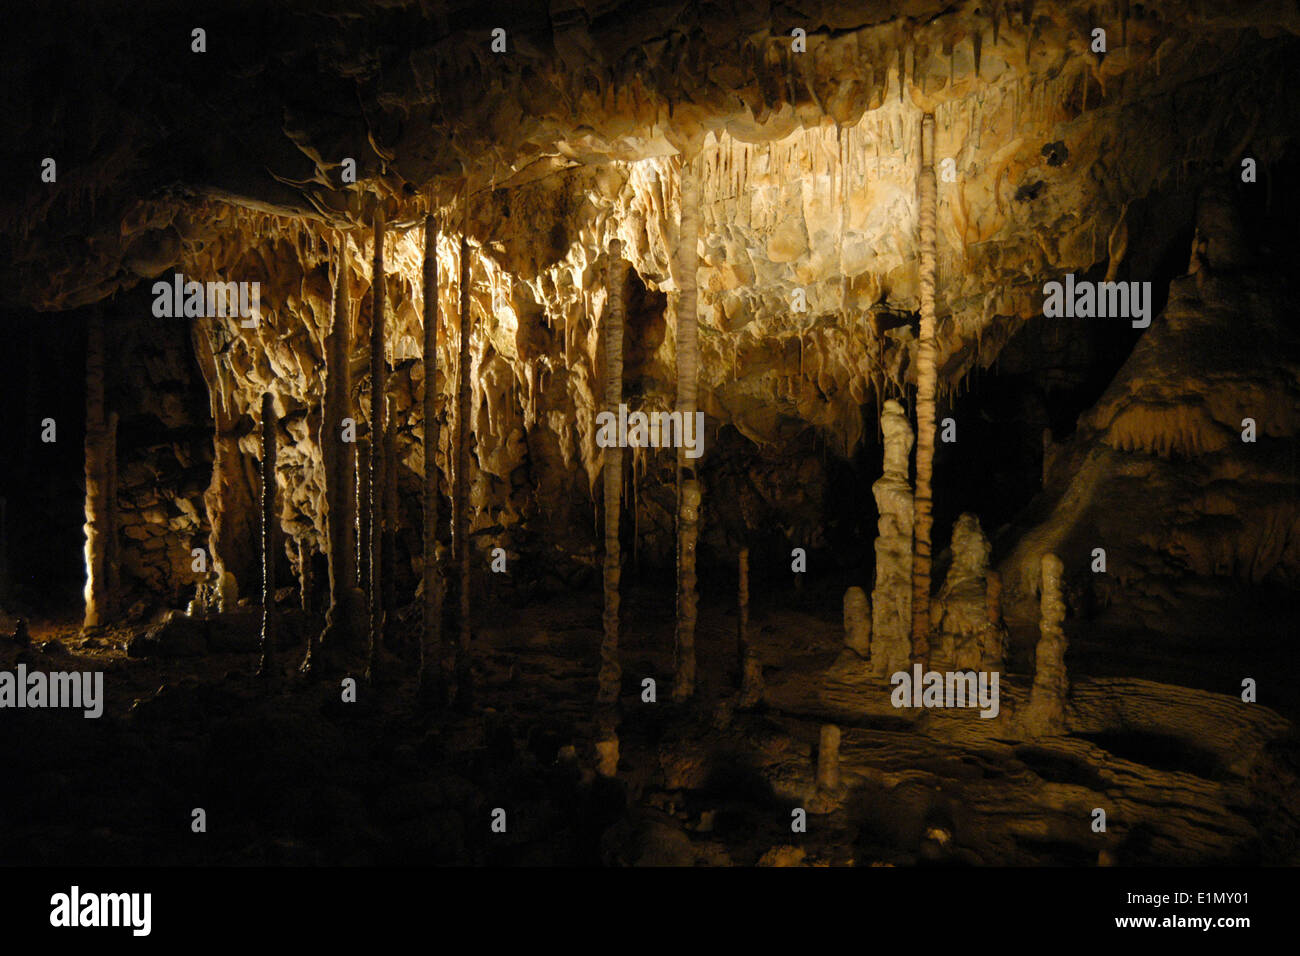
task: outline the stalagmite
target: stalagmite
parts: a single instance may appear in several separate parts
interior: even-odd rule
[[[436,247],[437,223],[431,214],[425,221],[423,276],[423,347],[424,381],[423,415],[424,433],[423,450],[424,480],[422,489],[423,525],[422,577],[423,585],[423,614],[419,678],[421,690],[428,693],[442,676],[440,662],[445,656],[442,646],[442,584],[438,565],[437,542],[439,498],[439,472],[436,462],[440,427],[436,409],[438,360],[437,342],[438,304],[438,280]]]
[[[621,680],[619,657],[620,553],[619,528],[623,449],[615,444],[604,449],[604,532],[605,540],[603,633],[597,695],[599,733],[606,735],[612,733]],[[622,400],[624,303],[627,264],[623,259],[621,242],[616,239],[610,242],[607,270],[608,313],[604,324],[605,340],[605,407],[616,416]]]
[[[841,739],[841,732],[838,726],[829,724],[821,726],[816,775],[816,784],[820,791],[833,791],[839,788],[841,782],[839,760],[839,751]]]
[[[843,600],[843,622],[846,647],[865,660],[869,658],[870,654],[872,631],[871,609],[866,595],[862,588],[854,586],[846,590]]]
[[[988,570],[992,548],[975,515],[963,513],[954,524],[951,543],[952,561],[946,579],[932,608],[932,623],[937,636],[930,664],[937,670],[999,669],[1001,663],[1000,630],[989,623]]]
[[[376,200],[373,212],[372,314],[370,346],[371,421],[370,425],[368,498],[369,530],[369,559],[368,598],[369,619],[368,678],[374,679],[382,643],[385,619],[384,594],[383,542],[386,532],[385,509],[385,450],[387,441],[386,414],[387,408],[385,346],[385,283],[384,260],[385,221],[381,202]]]
[[[112,541],[114,536],[114,497],[111,493],[114,482],[112,475],[115,428],[111,427],[105,412],[105,374],[104,329],[102,311],[95,309],[88,327],[86,371],[85,502],[85,562],[86,570],[84,628],[89,629],[104,626],[112,612],[109,579]]]
[[[1040,639],[1036,647],[1035,673],[1027,708],[1022,720],[1022,730],[1031,735],[1046,735],[1059,734],[1065,731],[1065,702],[1069,688],[1065,664],[1067,641],[1062,625],[1066,613],[1061,582],[1064,566],[1058,556],[1048,553],[1041,558]]]
[[[740,548],[738,559],[737,666],[738,680],[743,690],[746,658],[749,654],[749,641],[748,637],[749,621],[749,552],[747,548]]]
[[[258,674],[268,681],[274,682],[278,675],[275,662],[275,583],[276,461],[277,445],[274,400],[270,391],[262,395],[261,412],[261,434],[262,452],[260,472],[260,543],[262,574],[261,657]]]
[[[746,651],[742,666],[742,681],[740,697],[738,706],[743,709],[752,709],[758,707],[762,702],[764,694],[763,672],[761,661],[753,647],[749,647]]]
[[[883,475],[872,487],[879,514],[877,539],[875,545],[876,564],[875,581],[871,602],[873,617],[871,660],[873,673],[887,677],[908,667],[910,653],[911,615],[913,499],[908,477],[909,456],[913,445],[913,433],[901,405],[890,398],[884,404],[881,419],[884,447]]]
[[[936,373],[935,261],[936,229],[936,180],[934,166],[934,116],[927,113],[922,120],[920,188],[920,331],[917,362],[917,407],[916,472],[912,611],[912,654],[915,661],[925,665],[929,656],[931,545],[931,475],[934,452]]]
[[[676,302],[677,338],[677,407],[684,422],[695,416],[699,368],[697,313],[698,221],[699,190],[697,176],[691,162],[683,159],[681,166],[681,215],[675,255],[675,278],[679,291]],[[672,699],[681,702],[694,694],[696,665],[694,644],[698,597],[696,591],[695,553],[698,534],[698,513],[701,497],[695,462],[686,458],[684,448],[678,447],[678,490],[677,611],[675,642],[675,676]]]
[[[329,607],[326,614],[326,625],[317,644],[310,645],[303,669],[310,672],[321,653],[330,654],[356,644],[358,634],[354,631],[361,604],[361,596],[357,587],[356,517],[356,472],[355,443],[344,441],[344,419],[352,418],[349,358],[352,335],[348,309],[347,279],[349,270],[346,238],[340,235],[338,260],[334,275],[331,326],[325,341],[325,388],[319,438],[325,479],[324,529],[329,573]]]
[[[467,235],[462,231],[460,242],[459,321],[459,348],[457,393],[455,486],[453,500],[453,538],[459,573],[459,632],[456,665],[458,680],[457,697],[469,690],[471,633],[470,622],[470,561],[468,500],[469,484],[468,480],[471,401],[470,364],[470,261]]]

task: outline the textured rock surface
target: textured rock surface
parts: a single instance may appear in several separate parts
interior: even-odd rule
[[[873,627],[872,668],[877,675],[888,677],[900,670],[907,670],[911,654],[912,536],[913,512],[912,492],[908,479],[908,458],[913,442],[913,433],[899,403],[887,400],[880,420],[885,444],[884,473],[872,486],[880,517],[876,542],[875,585],[872,596]]]

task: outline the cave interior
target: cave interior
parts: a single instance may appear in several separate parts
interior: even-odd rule
[[[102,672],[103,716],[0,697],[0,760],[19,784],[0,790],[0,863],[19,864],[1135,865],[1300,863],[1300,676],[1295,649],[1300,563],[1300,337],[1295,312],[1300,14],[1292,4],[1215,0],[624,3],[589,0],[206,5],[201,13],[150,2],[56,5],[9,22],[0,312],[11,339],[0,360],[0,673]],[[927,673],[976,675],[979,702],[920,692]]]

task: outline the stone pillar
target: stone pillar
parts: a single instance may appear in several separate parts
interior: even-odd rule
[[[422,578],[423,584],[423,625],[420,646],[420,688],[427,695],[441,677],[440,660],[446,657],[442,644],[442,582],[439,574],[437,544],[439,509],[439,473],[436,460],[440,429],[436,406],[438,361],[437,342],[438,307],[438,278],[436,249],[437,225],[435,218],[430,214],[425,221],[423,276],[423,361],[424,381],[423,412],[423,455],[424,477],[422,488],[423,526]]]
[[[912,613],[912,657],[924,666],[929,658],[931,563],[931,476],[934,450],[936,395],[936,327],[935,304],[936,267],[936,183],[934,165],[934,116],[927,114],[922,118],[919,187],[919,252],[920,322],[917,363],[917,404],[916,471]]]
[[[373,681],[376,675],[385,622],[383,544],[386,531],[385,510],[385,461],[387,396],[386,392],[387,372],[385,357],[385,282],[384,259],[385,223],[381,200],[376,196],[373,210],[372,311],[370,350],[371,420],[370,424],[368,500],[369,531],[368,622],[368,660],[367,677]]]
[[[259,673],[267,682],[275,682],[278,674],[275,662],[275,617],[276,565],[275,542],[276,455],[277,451],[276,422],[273,396],[269,391],[262,394],[261,411],[261,431],[262,453],[260,472],[260,551],[262,571],[262,591],[261,654]]]
[[[673,277],[680,288],[676,299],[677,405],[683,424],[694,419],[697,402],[699,363],[697,303],[699,181],[692,161],[683,160],[681,167],[680,223],[675,252]],[[678,491],[677,614],[675,637],[675,672],[673,699],[681,702],[694,694],[696,674],[695,637],[698,602],[695,559],[701,494],[698,479],[698,462],[686,458],[684,448],[679,447],[677,454]]]
[[[879,512],[874,589],[871,602],[873,618],[871,660],[873,673],[887,678],[896,672],[910,670],[911,633],[913,497],[908,479],[909,457],[913,442],[913,433],[900,404],[891,398],[884,403],[881,420],[884,443],[883,476],[871,486]]]
[[[603,574],[603,637],[601,645],[597,695],[597,740],[616,740],[614,729],[621,679],[619,651],[621,551],[619,536],[623,449],[616,444],[604,449],[603,478],[605,552]],[[604,322],[605,408],[617,417],[623,389],[623,335],[627,263],[623,260],[621,240],[615,239],[610,242],[606,271],[607,311]],[[617,767],[617,752],[607,762]]]
[[[843,621],[846,647],[863,660],[867,660],[870,656],[872,629],[871,609],[866,595],[862,588],[854,586],[846,590],[843,600]]]
[[[453,539],[459,575],[459,628],[456,667],[458,679],[457,696],[465,703],[463,695],[470,692],[471,661],[469,503],[469,451],[471,424],[470,283],[471,272],[469,247],[466,233],[462,231],[460,242],[459,319],[459,356],[458,360],[455,485],[453,500]]]
[[[310,645],[303,669],[310,672],[320,651],[330,654],[357,646],[360,635],[356,632],[362,597],[357,587],[355,413],[352,406],[350,364],[352,333],[348,310],[348,261],[346,236],[337,236],[339,251],[334,277],[331,326],[325,340],[326,379],[318,443],[321,450],[325,484],[325,508],[322,533],[326,542],[329,582],[329,606],[326,613],[326,625],[317,645]],[[352,421],[345,435],[345,420]],[[343,664],[340,653],[335,663]]]
[[[1063,562],[1054,554],[1046,554],[1041,558],[1040,637],[1036,650],[1035,673],[1027,709],[1023,719],[1023,729],[1034,736],[1065,733],[1065,702],[1068,695],[1068,680],[1065,665],[1065,655],[1068,643],[1063,629],[1065,610],[1062,588]]]

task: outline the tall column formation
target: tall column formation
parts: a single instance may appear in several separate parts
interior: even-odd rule
[[[84,628],[91,629],[106,624],[110,613],[111,596],[109,588],[110,552],[114,532],[112,487],[114,483],[111,473],[114,456],[110,444],[116,441],[105,415],[105,379],[104,328],[102,312],[96,308],[90,318],[87,339],[86,382],[85,492],[85,560],[86,570]]]
[[[423,359],[424,381],[423,414],[423,454],[424,478],[422,490],[423,528],[422,578],[423,584],[423,625],[420,646],[420,689],[429,692],[441,676],[439,662],[445,656],[442,646],[442,584],[439,574],[437,550],[439,495],[439,474],[436,459],[440,432],[436,409],[437,389],[437,364],[438,282],[436,249],[437,225],[434,217],[426,216],[423,270]]]
[[[468,689],[470,671],[470,571],[468,499],[469,489],[468,472],[471,404],[470,361],[470,261],[467,234],[462,230],[460,245],[459,310],[459,345],[457,395],[457,417],[455,483],[453,502],[453,526],[454,544],[459,573],[459,629],[456,665],[458,677],[458,695]]]
[[[876,566],[872,605],[873,618],[871,660],[873,673],[887,677],[901,670],[909,670],[911,632],[913,499],[908,477],[909,458],[913,443],[912,429],[900,404],[891,398],[884,403],[881,419],[884,447],[883,475],[872,487],[879,514],[877,539],[875,544]]]
[[[385,284],[384,261],[385,220],[381,201],[376,197],[373,213],[372,312],[370,347],[371,411],[368,504],[370,539],[370,564],[368,601],[369,619],[368,677],[373,679],[377,667],[384,626],[384,590],[383,541],[386,530],[385,513],[385,488],[386,412],[387,408],[385,346]]]
[[[357,589],[356,516],[354,442],[344,442],[344,419],[354,418],[351,402],[350,348],[352,339],[348,309],[347,277],[349,268],[346,237],[338,236],[339,252],[334,278],[331,328],[325,340],[326,375],[324,400],[319,439],[325,475],[325,513],[324,518],[329,576],[329,606],[320,644],[329,651],[337,644],[355,643],[357,635],[348,633],[348,623],[356,617],[360,601]],[[304,669],[312,668],[314,650],[310,645]]]
[[[1062,625],[1066,613],[1061,582],[1064,566],[1059,557],[1049,553],[1041,558],[1040,625],[1040,638],[1036,649],[1035,674],[1022,728],[1033,736],[1065,733],[1065,701],[1068,694],[1068,681],[1065,665],[1065,655],[1068,643]]]
[[[920,331],[917,366],[917,434],[912,615],[912,656],[925,667],[929,655],[931,548],[931,478],[934,449],[936,389],[936,322],[935,311],[936,182],[934,166],[934,116],[928,113],[922,118],[920,189]]]
[[[274,681],[277,676],[275,664],[275,542],[274,538],[276,481],[276,426],[273,395],[269,391],[262,394],[261,411],[261,430],[262,452],[260,475],[260,547],[262,583],[261,660],[258,673],[267,681]]]
[[[699,185],[693,162],[683,159],[681,166],[681,214],[675,254],[676,266],[674,277],[679,288],[676,305],[677,387],[677,408],[681,415],[682,427],[694,419],[697,401],[699,359],[697,313],[698,229]],[[675,673],[673,700],[681,701],[693,696],[696,676],[695,637],[697,606],[695,556],[698,533],[698,514],[701,498],[695,461],[687,459],[680,440],[677,455],[678,487],[677,611],[675,642]]]
[[[623,449],[615,444],[604,449],[604,532],[605,538],[603,632],[597,696],[598,736],[607,739],[613,734],[614,710],[617,704],[621,680],[619,657],[620,564],[621,560],[619,533]],[[615,239],[610,242],[606,276],[608,311],[604,325],[605,341],[605,407],[617,417],[623,389],[623,362],[624,296],[627,263],[623,260],[621,240]]]

